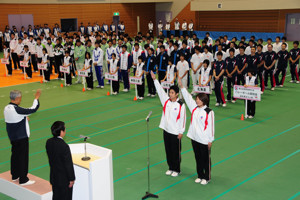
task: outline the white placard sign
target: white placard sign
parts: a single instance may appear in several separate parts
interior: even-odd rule
[[[161,82],[161,84],[162,88],[166,89],[170,89],[170,87],[174,85],[174,83],[172,84],[173,83],[166,81],[165,81]]]
[[[250,100],[257,101],[261,101],[261,88],[259,87],[246,87],[238,85],[234,85],[233,97],[239,99]]]
[[[105,79],[114,81],[118,81],[118,74],[117,73],[115,74],[105,73]]]
[[[20,61],[21,68],[22,67],[28,67],[28,62],[26,61]]]
[[[84,77],[88,77],[88,71],[86,70],[82,70],[84,71],[79,70],[78,72],[78,76]]]
[[[68,73],[69,75],[70,71],[70,68],[68,67],[60,66],[60,72],[64,73]]]
[[[133,77],[129,77],[129,80],[130,84],[141,85],[142,85],[142,78]]]
[[[3,59],[5,58],[1,59],[1,63],[4,64],[9,64],[9,59]]]
[[[211,90],[210,86],[202,86],[196,85],[192,88],[194,88],[194,92],[199,93],[212,94],[212,90]]]
[[[38,65],[38,69],[41,70],[47,70],[47,64],[43,64],[39,63]]]

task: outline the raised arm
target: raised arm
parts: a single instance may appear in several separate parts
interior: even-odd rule
[[[182,94],[185,101],[191,113],[192,113],[193,109],[197,107],[197,105],[195,101],[186,89],[186,88],[183,87],[182,83],[180,78],[178,78],[178,83],[181,89]]]
[[[156,78],[154,73],[153,72],[152,70],[151,72],[151,76],[154,81],[154,84],[159,97],[162,105],[163,107],[165,103],[169,98],[167,93],[166,95],[166,93],[162,87],[159,82]]]

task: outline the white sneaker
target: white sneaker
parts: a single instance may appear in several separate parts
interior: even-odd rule
[[[233,100],[230,102],[234,103],[237,101]]]
[[[276,89],[273,87],[272,86],[271,91],[274,91]]]
[[[87,88],[88,91],[89,89],[89,91],[93,89],[91,88]]]
[[[218,103],[216,103],[215,106],[217,107],[221,104]]]
[[[128,89],[123,89],[123,92],[128,92]]]
[[[70,84],[66,84],[66,86],[70,86]]]
[[[139,97],[139,100],[143,100],[144,98],[143,97]]]
[[[100,86],[101,89],[104,89],[104,86]]]
[[[208,184],[207,180],[203,179],[201,181],[202,186],[203,185],[207,185]]]
[[[98,85],[97,84],[96,88],[100,88],[102,86]]]
[[[226,107],[226,103],[225,103],[221,105],[224,107]]]
[[[297,84],[299,84],[299,81],[296,81]]]
[[[195,183],[200,183],[202,180],[200,178],[196,178],[198,179],[195,179]]]
[[[278,86],[282,88],[283,86],[284,85],[280,85]]]
[[[20,184],[21,186],[25,186],[34,184],[36,182],[32,180],[29,180],[25,183]]]
[[[167,170],[165,174],[168,176],[172,174],[174,172],[170,170]]]
[[[180,174],[177,172],[172,172],[171,176],[174,177],[176,177]]]
[[[27,77],[27,79],[31,79],[31,77]]]
[[[13,182],[15,182],[19,180],[19,178],[15,179],[12,179]]]
[[[261,94],[265,93],[261,91]]]
[[[72,76],[72,79],[76,78],[74,77],[76,76]]]
[[[156,96],[157,95],[151,95],[152,98]]]
[[[108,82],[105,83],[108,85],[110,85],[110,83]]]
[[[248,118],[251,119],[253,119],[253,116],[250,115]]]
[[[61,80],[64,80],[64,78],[61,78]]]
[[[148,93],[147,96],[148,97],[150,97],[152,95]]]

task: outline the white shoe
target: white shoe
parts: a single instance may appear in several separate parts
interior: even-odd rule
[[[98,85],[97,84],[96,88],[100,88],[102,86]]]
[[[139,100],[143,100],[144,98],[143,97],[139,97]]]
[[[31,79],[31,77],[27,77],[27,79]]]
[[[104,86],[100,86],[101,89],[104,89]]]
[[[15,182],[19,180],[19,178],[15,179],[12,179],[13,182]]]
[[[111,93],[114,95],[115,95],[119,94],[116,92]]]
[[[284,85],[280,85],[278,86],[282,88],[283,86]]]
[[[123,89],[123,92],[128,92],[128,89]]]
[[[25,183],[20,184],[21,186],[25,186],[34,184],[36,182],[32,180],[29,180]]]
[[[261,94],[265,93],[261,91]]]
[[[237,101],[233,100],[230,102],[234,103]]]
[[[167,170],[165,174],[168,176],[172,174],[174,172],[170,170]]]
[[[111,84],[109,83],[111,82],[106,82],[107,85]]]
[[[44,83],[50,82],[46,80],[45,79]]]
[[[226,103],[225,103],[221,105],[224,107],[226,107]]]
[[[92,88],[87,88],[87,90],[92,90]]]
[[[251,119],[253,119],[253,116],[250,115],[248,118]]]
[[[61,78],[61,80],[64,80],[64,78]]]
[[[299,84],[299,81],[296,81],[297,84]]]
[[[72,76],[72,79],[76,78],[74,77],[76,76]]]
[[[174,177],[176,177],[180,174],[177,172],[172,172],[171,176]]]
[[[79,81],[74,82],[77,84],[82,83]]]
[[[245,115],[245,119],[248,118],[248,115]]]
[[[217,107],[221,104],[218,103],[216,103],[215,106]]]
[[[203,179],[201,181],[202,186],[203,185],[207,185],[208,184],[207,180]]]
[[[274,91],[276,89],[273,87],[272,86],[271,91]]]
[[[152,95],[148,93],[147,96],[148,97],[150,97]]]
[[[198,179],[195,179],[195,183],[200,183],[202,180],[200,178],[196,178]]]
[[[70,84],[66,84],[66,86],[70,86]]]
[[[290,83],[294,83],[294,80],[291,80]]]
[[[157,95],[151,95],[152,98],[156,96]]]

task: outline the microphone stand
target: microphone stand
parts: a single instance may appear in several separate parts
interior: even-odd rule
[[[146,118],[147,126],[147,155],[148,153],[147,158],[147,166],[148,176],[147,174],[148,180],[148,190],[146,192],[145,196],[142,197],[142,200],[144,200],[148,198],[159,198],[158,195],[157,195],[150,193],[150,151],[149,140],[150,140],[149,133],[149,119],[150,115]]]
[[[91,158],[87,156],[86,143],[87,137],[85,137],[84,140],[85,156],[83,157],[82,158],[83,161],[87,161],[91,159]]]

